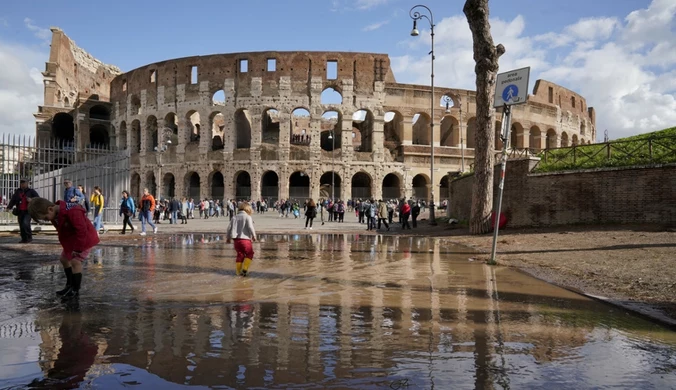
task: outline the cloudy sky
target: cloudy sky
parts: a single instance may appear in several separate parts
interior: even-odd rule
[[[409,37],[411,22],[408,9],[416,3],[400,0],[297,0],[292,2],[252,0],[245,2],[205,0],[186,4],[155,0],[142,2],[125,0],[115,2],[114,7],[99,8],[90,1],[49,2],[27,1],[6,3],[0,11],[0,133],[34,134],[34,114],[42,100],[42,71],[49,52],[50,26],[59,26],[82,47],[104,62],[114,64],[126,71],[152,62],[187,56],[228,52],[271,50],[300,50],[355,51],[389,53],[397,82],[429,84],[429,26],[422,25],[420,38]],[[531,66],[531,89],[536,79],[547,79],[579,92],[596,111],[599,138],[607,128],[613,138],[676,126],[676,0],[569,0],[562,2],[535,0],[491,0],[492,31],[496,43],[502,43],[508,51],[500,61],[501,71],[527,66]],[[473,89],[474,83],[471,35],[462,11],[463,1],[431,0],[426,3],[433,10],[435,19],[436,81],[438,85]]]

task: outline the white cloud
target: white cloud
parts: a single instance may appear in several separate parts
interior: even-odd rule
[[[386,3],[391,0],[356,0],[356,8],[364,10],[364,9],[368,9],[381,5],[386,4]]]
[[[38,67],[43,65],[49,53],[23,46],[0,41],[0,61],[4,70],[0,73],[0,133],[15,134],[35,135],[35,122],[32,114],[37,111],[37,106],[43,103],[43,91],[42,76]]]
[[[29,18],[25,18],[24,21],[25,26],[34,33],[35,37],[40,39],[46,43],[49,44],[51,37],[51,33],[50,29],[40,27],[34,24],[34,22]]]
[[[608,128],[612,138],[660,129],[676,125],[676,35],[674,29],[675,0],[654,0],[648,8],[631,12],[623,21],[615,17],[583,18],[561,30],[535,36],[524,35],[526,20],[520,15],[511,20],[491,18],[492,34],[496,44],[502,43],[508,52],[500,58],[500,70],[506,70],[527,66],[531,66],[531,87],[538,78],[546,79],[578,92],[587,99],[587,105],[595,107],[597,116],[597,134],[601,137],[604,129]],[[435,80],[437,85],[474,89],[475,77],[471,33],[463,14],[441,19],[435,30]],[[430,69],[428,50],[430,44],[429,31],[421,32],[421,36],[407,41],[410,52],[406,55],[392,58],[392,67],[399,82],[428,84]]]
[[[376,30],[389,23],[389,20],[384,20],[386,21],[377,22],[366,26],[361,30],[364,31],[372,31]]]
[[[386,4],[392,0],[332,0],[331,5],[331,10],[335,12],[340,11],[355,10],[366,10]]]

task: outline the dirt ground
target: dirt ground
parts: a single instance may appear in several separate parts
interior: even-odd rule
[[[676,320],[676,231],[659,227],[636,225],[637,226],[577,227],[563,227],[543,229],[506,229],[500,232],[497,259],[500,265],[516,267],[544,280],[589,294],[606,297],[614,301],[644,303]],[[426,227],[415,233],[438,236],[446,236],[449,240],[470,246],[483,254],[476,257],[483,260],[489,260],[493,235],[471,236],[466,229],[445,227],[437,228]]]

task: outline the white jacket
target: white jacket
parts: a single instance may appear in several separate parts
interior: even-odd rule
[[[226,234],[226,239],[247,239],[249,240],[256,239],[256,234],[252,217],[242,210],[237,213],[230,222]]]

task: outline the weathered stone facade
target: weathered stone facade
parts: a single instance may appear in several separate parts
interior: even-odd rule
[[[473,161],[475,95],[474,91],[437,87],[433,100],[435,105],[434,136],[430,141],[431,95],[429,86],[396,83],[387,54],[332,52],[257,52],[210,55],[169,60],[141,67],[108,80],[111,112],[109,139],[118,147],[131,149],[132,195],[137,195],[143,187],[156,188],[159,184],[162,196],[261,198],[319,197],[330,193],[333,182],[336,198],[417,196],[426,198],[430,187],[430,153],[432,144],[435,152],[434,199],[447,197],[447,172],[460,171],[463,153],[467,170]],[[595,140],[594,112],[578,94],[540,79],[529,102],[513,110],[513,146],[536,150],[575,143],[589,143]],[[323,101],[331,88],[339,94],[335,99]]]

